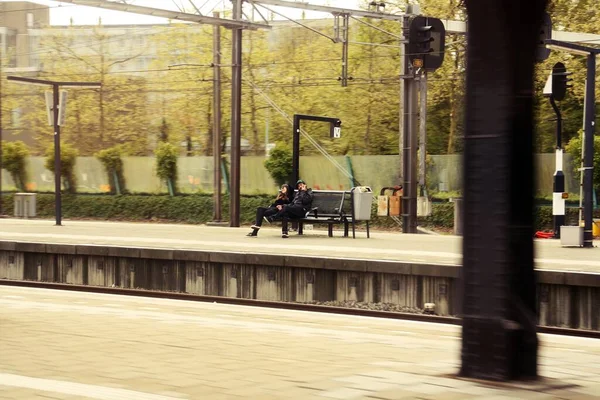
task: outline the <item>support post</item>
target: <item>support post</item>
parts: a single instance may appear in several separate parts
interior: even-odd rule
[[[418,92],[415,81],[413,68],[410,64],[408,56],[409,52],[408,35],[408,28],[413,11],[418,8],[408,7],[407,14],[403,20],[403,30],[404,42],[401,67],[403,75],[402,79],[401,120],[401,138],[400,138],[402,157],[401,156],[403,186],[402,209],[402,225],[403,233],[417,233],[417,221],[416,217],[417,205],[417,155],[418,133]]]
[[[562,118],[560,110],[557,106],[553,96],[550,96],[550,102],[557,116],[556,133],[555,167],[555,171],[553,179],[553,205],[554,238],[560,238],[560,227],[565,225],[565,200],[562,195],[565,191],[565,182],[563,170],[562,130]]]
[[[3,95],[2,86],[2,81],[3,53],[1,45],[0,47],[0,216],[4,215],[3,214],[3,203],[2,184],[2,180],[3,150],[2,146],[3,136],[3,132],[2,109],[3,111],[2,104],[2,99]]]
[[[500,381],[537,378],[538,343],[536,332],[536,281],[534,271],[533,222],[535,165],[533,155],[533,106],[535,49],[547,0],[499,0],[493,1],[465,0],[469,23],[465,114],[464,183],[463,296],[461,365],[460,376]]]
[[[590,52],[587,57],[587,70],[584,111],[585,117],[584,143],[585,148],[584,157],[583,183],[584,189],[584,243],[583,247],[588,248],[593,248],[593,172],[594,143],[595,125],[595,102],[596,60],[597,52]]]
[[[342,17],[343,22],[342,27],[342,75],[341,79],[342,83],[342,87],[348,87],[348,61],[349,39],[349,17],[346,13]]]
[[[404,167],[404,145],[406,128],[405,121],[406,123],[405,112],[406,108],[404,102],[407,97],[406,84],[403,76],[407,76],[408,72],[407,65],[406,45],[399,45],[400,67],[400,71],[401,77],[399,87],[399,135],[399,139],[398,154],[399,152],[400,179],[403,180],[405,172]],[[401,31],[404,32],[408,27],[408,16],[405,15],[402,23],[402,27]],[[405,37],[404,33],[402,33]]]
[[[60,127],[58,122],[59,88],[59,84],[52,84],[53,92],[53,110],[54,138],[54,153],[55,161],[54,159],[55,177],[55,217],[56,225],[60,227],[62,220],[62,207],[61,184],[61,162],[60,153],[61,155],[60,146]]]
[[[418,95],[415,78],[405,79],[408,96],[404,103],[407,110],[405,117],[406,121],[405,126],[407,127],[404,137],[404,152],[403,156],[404,168],[404,182],[403,187],[402,224],[404,233],[417,233],[417,156],[418,134]]]
[[[232,76],[231,105],[231,161],[230,184],[231,188],[230,193],[230,227],[240,227],[240,190],[241,134],[241,96],[242,76],[241,72],[242,62],[242,28],[233,27],[232,30]],[[240,22],[242,15],[242,0],[233,0],[233,19]]]
[[[220,46],[220,26],[216,25],[213,28],[213,120],[213,208],[213,220],[219,222],[222,217],[221,212],[222,208],[221,203],[221,183],[222,179],[221,174],[221,78],[220,65],[221,61]],[[212,17],[219,18],[219,12],[214,12]]]
[[[292,163],[292,177],[291,184],[295,186],[295,184],[299,178],[299,164],[300,142],[300,115],[295,114],[293,118],[293,135],[292,154],[293,158]]]
[[[420,93],[419,98],[420,109],[419,112],[419,175],[419,185],[424,191],[426,182],[426,144],[427,136],[426,131],[427,109],[427,72],[423,71],[420,77],[419,82]]]

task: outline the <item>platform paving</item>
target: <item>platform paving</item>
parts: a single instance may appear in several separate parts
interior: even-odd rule
[[[329,238],[326,231],[306,230],[302,237],[294,233],[287,239],[281,238],[280,228],[274,225],[262,228],[258,237],[246,237],[249,227],[235,228],[200,225],[82,221],[63,221],[63,226],[55,226],[53,220],[0,219],[0,240],[31,242],[143,247],[173,249],[189,249],[215,251],[230,251],[260,254],[308,255],[313,256],[378,260],[391,260],[433,264],[462,265],[462,238],[451,235],[408,234],[371,231],[371,238],[367,240],[365,231],[357,231],[357,239],[344,238],[341,231],[334,231],[334,238]],[[600,241],[594,241],[594,248],[562,248],[559,240],[545,239],[535,239],[535,265],[537,269],[600,273]]]
[[[600,392],[600,341],[540,334],[540,380],[527,383],[492,383],[459,379],[460,327],[412,322],[216,304],[0,286],[0,399],[96,399],[105,400],[254,399],[597,399]]]

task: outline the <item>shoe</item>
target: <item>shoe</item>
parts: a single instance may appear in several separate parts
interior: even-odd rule
[[[262,227],[259,226],[257,225],[253,225],[252,224],[251,229],[258,230]]]
[[[256,237],[258,233],[258,229],[253,229],[252,232],[249,233],[245,236],[252,237]]]
[[[284,232],[286,233],[282,233],[282,238],[288,238],[289,237],[288,233]]]

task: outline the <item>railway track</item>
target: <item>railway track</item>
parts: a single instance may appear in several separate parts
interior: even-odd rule
[[[407,313],[374,310],[355,308],[339,307],[288,302],[280,302],[250,299],[234,298],[183,293],[132,289],[56,283],[0,279],[0,285],[7,286],[63,290],[92,293],[110,294],[154,298],[194,301],[260,307],[326,313],[356,316],[361,316],[401,320],[405,320],[456,325],[461,325],[461,319],[456,317],[441,316],[425,314]],[[538,326],[536,330],[540,333],[600,339],[600,331],[565,328],[561,327]]]

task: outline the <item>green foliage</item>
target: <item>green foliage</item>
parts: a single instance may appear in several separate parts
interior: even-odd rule
[[[102,84],[102,88],[91,90],[69,90],[69,110],[66,116],[66,122],[61,129],[61,138],[70,143],[76,143],[78,151],[84,156],[89,156],[102,149],[125,143],[129,146],[131,155],[147,155],[149,132],[151,127],[147,104],[149,87],[146,86],[148,80],[144,77],[114,72],[127,65],[126,69],[133,70],[138,58],[144,55],[144,49],[136,43],[136,48],[127,53],[124,49],[115,50],[114,31],[110,28],[98,27],[73,27],[62,29],[45,29],[39,40],[39,46],[34,52],[39,55],[39,62],[44,64],[44,72],[49,76],[66,75]],[[14,134],[35,138],[32,153],[37,155],[43,154],[46,148],[52,144],[54,133],[51,127],[47,126],[43,92],[46,88],[30,88],[27,95],[15,94],[12,109],[19,108],[24,111],[17,126],[13,124]],[[13,90],[11,87],[16,85],[7,85],[7,90]]]
[[[212,27],[192,24],[174,24],[154,29],[147,35],[141,32],[132,45],[115,43],[111,27],[48,29],[40,39],[40,59],[48,75],[86,76],[86,80],[102,82],[102,90],[75,90],[69,96],[69,111],[62,135],[68,142],[75,143],[83,156],[119,144],[127,143],[130,155],[146,155],[153,144],[147,141],[190,142],[194,154],[212,155],[212,70],[208,68],[175,68],[165,71],[163,66],[183,63],[205,65],[212,62]],[[302,126],[320,146],[333,155],[378,154],[398,154],[400,62],[397,39],[385,32],[397,33],[401,30],[398,22],[360,17],[361,22],[351,19],[349,28],[350,42],[348,66],[349,82],[347,88],[340,85],[340,45],[307,29],[290,24],[282,24],[275,35],[262,31],[248,32],[244,45],[243,73],[246,86],[243,91],[241,119],[243,138],[250,142],[249,155],[262,154],[265,142],[290,141],[290,125],[283,115],[306,114],[336,117],[343,121],[342,139],[330,140],[326,124],[306,122]],[[448,32],[444,64],[428,76],[427,144],[430,154],[449,154],[461,152],[463,147],[466,55],[466,35]],[[538,152],[552,151],[554,144],[554,114],[541,90],[554,63],[561,60],[573,74],[573,87],[560,105],[564,122],[564,143],[576,135],[581,124],[585,75],[585,57],[554,50],[547,61],[536,66],[535,96],[536,118],[535,144]],[[26,110],[19,125],[7,126],[17,135],[34,135],[37,141],[31,152],[38,154],[51,144],[54,132],[46,125],[42,90],[34,89],[23,96],[17,85],[3,85],[4,121],[9,121],[9,111],[17,109]],[[548,7],[556,30],[600,34],[600,16],[591,0],[550,0]],[[420,0],[423,14],[439,18],[464,21],[466,17],[464,2],[457,0]],[[331,36],[331,25],[329,20],[312,20],[307,23],[316,30]],[[318,154],[317,149],[303,137],[300,143],[302,156]],[[231,32],[224,29],[221,52],[227,55],[231,45]],[[387,2],[386,12],[404,12],[406,2]],[[225,112],[221,125],[224,144],[230,125],[230,116]],[[260,93],[265,93],[284,113],[276,113]],[[222,90],[222,105],[230,103],[230,91]],[[223,83],[231,82],[231,71],[222,69]],[[122,73],[148,68],[143,77]],[[154,60],[149,66],[139,67],[148,57]],[[367,8],[370,1],[363,0],[360,7]],[[596,90],[600,92],[600,79]]]
[[[176,191],[177,173],[177,165],[178,151],[177,147],[169,143],[161,142],[158,145],[155,151],[157,175],[160,179],[167,181],[167,184],[171,184],[174,192]]]
[[[292,150],[283,143],[277,143],[276,147],[270,152],[270,156],[264,163],[265,167],[273,179],[277,184],[279,186],[290,180],[293,171],[292,160]]]
[[[116,146],[99,151],[95,155],[102,163],[107,173],[111,189],[110,193],[113,194],[117,193],[117,184],[121,192],[120,194],[125,191],[125,182],[123,172],[123,160],[122,162],[123,148],[120,144]],[[115,181],[115,174],[117,179],[119,181]]]
[[[578,136],[572,138],[566,147],[566,151],[571,154],[573,158],[574,168],[578,175],[579,176],[581,172],[577,170],[581,168],[582,156],[581,158],[582,142],[582,136],[584,132],[580,131]],[[594,154],[593,163],[594,167],[593,174],[593,183],[594,187],[600,189],[600,136],[595,135],[594,140]]]
[[[212,220],[213,212],[213,196],[208,194],[180,195],[173,197],[162,195],[124,195],[120,196],[69,194],[62,196],[63,218],[100,219],[131,221],[152,221],[194,223],[205,223]],[[454,203],[434,203],[432,216],[419,219],[419,226],[449,230],[453,227]],[[273,199],[270,195],[258,195],[256,196],[241,196],[240,201],[240,223],[247,225],[254,223],[256,207],[263,206]],[[37,215],[42,218],[50,218],[54,216],[54,195],[49,193],[37,193]],[[553,228],[552,206],[538,206],[535,212],[535,230],[546,230]],[[376,203],[372,209],[371,227],[398,231],[402,229],[390,217],[376,217]],[[13,194],[2,196],[5,214],[13,214]],[[567,208],[567,224],[575,226],[578,216],[578,208]],[[228,196],[223,197],[223,213],[227,216],[229,200]],[[596,209],[594,218],[600,218],[600,209]]]
[[[61,166],[61,176],[63,181],[63,185],[68,193],[75,193],[77,182],[74,170],[78,154],[78,150],[68,144],[61,144],[60,152]],[[53,147],[49,147],[46,152],[45,157],[46,155],[45,168],[55,173],[55,162],[54,149]]]
[[[26,159],[29,154],[29,151],[26,145],[22,141],[8,142],[2,142],[2,168],[7,170],[10,174],[18,189],[18,190],[22,191],[26,190],[27,173],[26,168]]]

